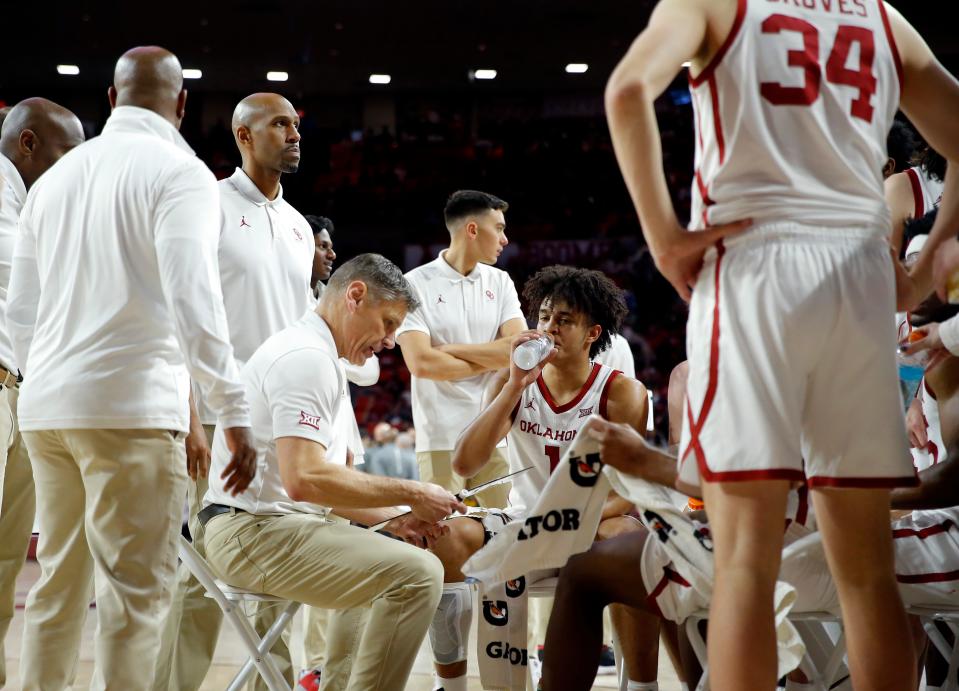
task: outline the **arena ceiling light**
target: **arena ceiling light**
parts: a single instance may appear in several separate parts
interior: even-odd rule
[[[387,74],[369,74],[369,84],[378,84],[383,85],[391,83],[391,75]]]
[[[284,82],[288,80],[289,76],[287,72],[283,71],[268,71],[266,77],[268,81],[279,82]]]
[[[567,73],[574,74],[581,74],[587,72],[588,68],[588,64],[584,63],[570,63],[566,65],[565,70]]]
[[[58,64],[57,67],[57,71],[60,75],[73,76],[78,75],[80,71],[78,65],[64,64]]]
[[[184,79],[198,79],[202,78],[202,71],[199,69],[190,68],[186,68],[182,70]]]
[[[472,77],[479,80],[494,80],[497,76],[497,71],[493,69],[475,69],[471,74]]]

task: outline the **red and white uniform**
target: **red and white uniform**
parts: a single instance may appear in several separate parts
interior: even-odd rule
[[[916,472],[920,472],[945,459],[946,451],[941,433],[938,403],[933,392],[924,378],[916,397],[920,400],[928,439],[926,446],[921,449],[912,448],[911,451]]]
[[[883,4],[876,0],[777,2],[769,0],[740,0],[731,32],[709,66],[690,79],[697,120],[697,144],[692,229],[749,218],[754,227],[708,251],[692,297],[687,335],[690,370],[685,424],[681,442],[680,484],[696,487],[694,474],[712,482],[763,479],[808,480],[810,486],[887,487],[914,484],[895,366],[894,277],[885,241],[890,221],[880,171],[886,159],[885,142],[899,101],[901,68]]]
[[[679,623],[695,612],[709,609],[710,601],[692,588],[689,582],[672,561],[661,541],[651,535],[644,545],[640,566],[641,574],[647,594],[647,604],[651,610],[665,619]],[[788,494],[784,541],[787,545],[817,530],[806,486],[801,486]],[[812,583],[808,577],[791,581],[798,588],[808,585],[815,587],[820,578],[814,571]],[[708,524],[697,521],[692,521],[707,537],[709,533]]]
[[[900,100],[899,58],[888,32],[884,8],[878,0],[804,1],[809,10],[790,2],[739,0],[736,19],[730,34],[710,64],[697,76],[689,75],[696,120],[696,183],[693,187],[693,229],[749,218],[756,224],[787,219],[816,225],[867,226],[884,233],[890,219],[883,192],[882,167],[887,160],[886,139]]]
[[[905,171],[913,192],[914,204],[913,219],[919,219],[940,205],[944,185],[944,181],[935,179],[919,166],[909,168]]]
[[[507,435],[507,450],[511,473],[531,465],[531,470],[518,475],[514,480],[510,496],[510,507],[532,508],[545,487],[550,475],[590,416],[594,413],[607,418],[606,406],[611,384],[620,372],[600,363],[594,363],[592,371],[578,394],[566,404],[557,405],[541,374],[535,383],[526,388],[513,414],[513,423]]]

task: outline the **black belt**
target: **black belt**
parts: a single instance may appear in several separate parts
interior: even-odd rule
[[[218,504],[211,504],[202,509],[197,515],[200,524],[205,527],[208,522],[214,517],[225,513],[229,513],[232,511],[236,513],[249,513],[244,510],[239,508]]]

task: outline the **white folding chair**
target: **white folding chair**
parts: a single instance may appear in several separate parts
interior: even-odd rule
[[[556,587],[558,583],[558,577],[549,577],[532,583],[527,590],[528,598],[550,597],[554,596]],[[622,654],[614,628],[612,641],[617,674],[619,691],[626,691],[628,684],[628,674],[622,660]],[[535,686],[530,667],[528,667],[527,684],[530,691],[535,691]]]
[[[930,641],[948,663],[948,670],[945,683],[942,687],[943,691],[955,691],[959,690],[956,678],[959,667],[959,610],[951,610],[943,608],[909,607],[908,612],[921,618],[923,627]],[[954,642],[950,644],[936,625],[936,622],[943,622],[952,632]]]
[[[844,668],[845,650],[844,634],[840,624],[838,636],[835,640],[825,629],[825,624],[842,622],[839,618],[832,614],[824,612],[792,613],[789,618],[795,625],[805,644],[807,649],[799,668],[817,691],[826,691],[851,688]],[[709,691],[709,675],[706,643],[700,631],[699,623],[708,620],[708,612],[704,610],[691,615],[684,623],[686,634],[702,669],[702,675],[695,691]]]
[[[181,536],[178,550],[180,559],[203,586],[208,597],[214,599],[238,633],[243,645],[250,657],[227,688],[227,691],[238,691],[256,672],[262,677],[270,691],[290,691],[290,685],[283,677],[269,651],[292,619],[299,607],[300,603],[231,586],[217,579],[208,565],[187,539]],[[243,608],[245,602],[273,602],[286,605],[283,611],[265,635],[261,639],[250,623]]]

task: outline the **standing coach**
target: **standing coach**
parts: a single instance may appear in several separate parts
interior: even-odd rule
[[[14,255],[7,316],[16,361],[26,375],[19,403],[20,426],[34,467],[40,534],[38,557],[43,573],[27,597],[21,670],[23,690],[63,689],[70,686],[91,590],[95,583],[98,621],[93,688],[148,689],[153,679],[144,663],[155,655],[176,567],[176,542],[187,478],[184,439],[189,423],[190,376],[204,387],[233,456],[225,470],[227,491],[243,491],[255,469],[248,409],[229,342],[216,262],[219,211],[216,181],[178,132],[186,100],[179,60],[161,47],[142,47],[129,50],[118,61],[109,97],[113,111],[100,136],[66,154],[31,190],[23,210]]]

